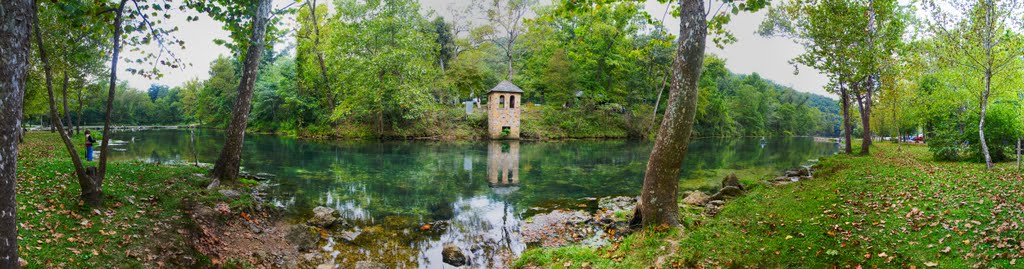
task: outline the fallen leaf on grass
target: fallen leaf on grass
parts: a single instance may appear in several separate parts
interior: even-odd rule
[[[938,263],[936,262],[926,262],[923,264],[929,267],[934,267],[938,266]]]

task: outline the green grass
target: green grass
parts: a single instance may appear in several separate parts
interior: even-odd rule
[[[52,133],[31,132],[19,147],[17,201],[18,205],[19,243],[20,256],[29,262],[28,268],[91,268],[115,266],[121,268],[151,267],[168,255],[187,257],[202,265],[206,258],[192,250],[188,237],[193,224],[184,212],[191,204],[225,201],[223,196],[203,188],[210,181],[192,174],[206,172],[201,169],[185,166],[162,166],[137,162],[110,162],[103,185],[104,202],[102,207],[92,208],[79,202],[80,189],[70,161],[58,136]],[[94,161],[85,163],[94,167],[98,163]],[[165,266],[182,266],[171,263]]]
[[[1015,267],[1024,263],[1024,246],[1020,225],[1024,225],[1024,183],[1014,164],[1000,164],[991,172],[985,170],[984,164],[935,162],[925,146],[905,146],[899,152],[892,143],[876,143],[871,157],[840,155],[823,160],[814,180],[778,187],[756,186],[746,195],[730,201],[719,215],[698,222],[692,208],[684,208],[684,227],[667,233],[648,232],[631,235],[620,246],[592,249],[576,246],[551,249],[535,249],[527,251],[516,265],[520,267],[536,266],[558,268],[570,261],[574,269],[586,263],[596,268],[631,268],[653,266],[659,254],[663,256],[665,267],[845,268],[849,267],[916,268]],[[650,243],[636,243],[660,236],[665,239]],[[678,242],[677,249],[670,242]]]

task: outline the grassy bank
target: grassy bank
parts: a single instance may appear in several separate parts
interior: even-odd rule
[[[82,204],[79,199],[80,189],[70,161],[58,136],[48,132],[30,132],[19,147],[17,196],[19,231],[19,249],[21,257],[28,262],[28,268],[95,268],[112,266],[122,268],[159,267],[193,267],[208,264],[208,259],[191,248],[194,224],[186,213],[191,204],[224,202],[227,198],[203,188],[210,180],[192,175],[206,171],[198,168],[185,166],[162,166],[138,162],[110,162],[103,186],[104,202],[102,207],[94,208]]]
[[[598,268],[694,267],[823,268],[886,267],[915,268],[1016,267],[1024,263],[1024,245],[1020,226],[1024,211],[1023,183],[1014,163],[999,164],[991,173],[985,170],[984,164],[943,162],[934,161],[925,146],[903,146],[902,152],[891,143],[878,143],[870,157],[840,155],[823,160],[814,180],[776,187],[757,184],[746,194],[729,202],[718,216],[708,218],[701,216],[699,209],[684,208],[685,227],[662,232],[652,231],[632,235],[620,244],[596,249],[576,246],[528,250],[517,263],[516,267],[571,268],[593,267]]]

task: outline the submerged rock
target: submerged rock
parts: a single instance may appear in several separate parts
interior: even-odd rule
[[[246,171],[243,171],[239,173],[239,177],[252,180],[259,181],[266,181],[272,179],[277,176],[272,174],[259,172],[261,173],[259,173],[253,174]]]
[[[267,173],[261,173],[263,172],[255,174],[253,178],[257,180],[268,180],[273,178],[276,177],[275,175]]]
[[[419,227],[420,231],[429,232],[439,232],[444,231],[448,229],[450,224],[448,221],[441,220],[439,221],[429,222],[424,224]]]
[[[606,197],[599,199],[598,204],[600,209],[609,211],[613,212],[622,211],[626,211],[630,212],[634,210],[637,201],[637,197],[630,197],[621,196],[617,197]]]
[[[696,206],[702,206],[707,203],[707,202],[711,197],[701,191],[692,191],[681,201],[685,204]]]
[[[578,211],[555,210],[549,213],[537,214],[528,222],[521,226],[521,233],[523,237],[523,241],[527,243],[538,243],[545,247],[556,247],[579,241],[593,233],[592,229],[583,224],[591,220],[591,216],[584,212]]]
[[[382,263],[378,263],[369,261],[360,261],[355,264],[355,268],[358,269],[387,269],[388,267]]]
[[[442,254],[443,262],[455,266],[462,266],[467,264],[467,259],[460,248],[453,244],[448,244],[443,247]]]
[[[355,241],[362,232],[358,230],[353,230],[355,231],[346,231],[341,233],[339,237],[347,242],[351,242]]]
[[[322,264],[324,262],[324,258],[319,255],[321,254],[315,253],[306,253],[294,260],[294,266],[284,266],[283,269],[311,268],[315,268],[318,264]]]
[[[340,215],[335,209],[319,206],[313,209],[313,217],[307,220],[307,224],[317,227],[325,228],[329,228],[344,221],[340,220]]]
[[[320,240],[320,236],[316,229],[302,224],[292,226],[286,235],[285,238],[295,245],[300,252],[310,251],[316,249]]]

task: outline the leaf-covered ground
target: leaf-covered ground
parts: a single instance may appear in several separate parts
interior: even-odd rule
[[[527,251],[516,265],[520,267],[623,268],[671,267],[728,268],[1011,268],[1024,266],[1024,229],[1024,182],[1013,163],[998,164],[992,172],[985,170],[984,164],[933,161],[925,146],[905,146],[900,150],[892,143],[878,143],[870,157],[840,155],[823,160],[814,180],[777,187],[755,186],[751,192],[728,203],[718,216],[707,218],[692,213],[692,209],[685,209],[688,226],[667,232],[649,232],[632,235],[620,245],[596,249],[575,246]]]
[[[184,212],[187,204],[211,196],[201,187],[209,181],[191,175],[203,172],[192,167],[172,167],[136,162],[110,162],[104,185],[104,203],[102,208],[92,208],[79,202],[80,188],[67,154],[57,135],[52,133],[31,132],[19,147],[17,194],[20,256],[28,262],[28,268],[87,268],[189,267],[208,263],[205,257],[194,252],[189,245],[190,221]]]

